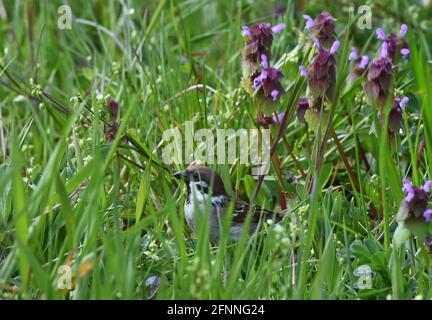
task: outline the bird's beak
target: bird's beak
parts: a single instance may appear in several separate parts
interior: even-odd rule
[[[185,178],[186,176],[186,171],[184,170],[180,170],[182,171],[178,171],[173,174],[173,176],[177,179]]]

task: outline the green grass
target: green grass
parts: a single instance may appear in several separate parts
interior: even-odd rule
[[[60,30],[57,25],[59,1],[0,1],[0,299],[148,299],[148,287],[145,283],[150,276],[161,277],[156,299],[431,299],[432,268],[420,240],[411,236],[400,248],[394,244],[395,218],[404,195],[401,190],[404,176],[419,186],[432,177],[432,78],[431,27],[432,7],[426,8],[418,1],[371,1],[373,30],[359,30],[356,25],[357,13],[349,14],[348,6],[359,7],[361,2],[337,1],[325,6],[319,1],[282,1],[131,1],[70,1],[73,17],[72,30]],[[279,209],[278,192],[281,186],[289,204],[285,219],[277,226],[265,225],[261,234],[232,243],[227,236],[230,220],[224,221],[222,240],[215,247],[208,240],[208,225],[202,220],[197,235],[191,234],[183,218],[184,186],[172,178],[171,173],[187,166],[162,163],[162,135],[165,130],[176,128],[185,135],[185,121],[193,121],[195,128],[226,129],[255,128],[256,105],[241,87],[241,53],[245,40],[241,35],[241,26],[258,22],[286,23],[286,29],[274,38],[271,63],[278,62],[284,74],[282,82],[286,92],[278,106],[278,112],[287,111],[287,126],[275,150],[280,162],[281,175],[274,162],[256,197],[256,203],[271,209]],[[379,46],[373,31],[379,26],[397,33],[401,22],[407,22],[411,59],[395,64],[393,85],[396,95],[411,97],[404,115],[404,131],[393,140],[379,124],[376,108],[365,103],[361,79],[349,87],[346,79],[351,66],[348,57],[352,44],[375,57]],[[307,82],[298,76],[298,64],[310,62],[310,45],[305,40],[303,13],[316,16],[325,10],[335,16],[341,47],[337,55],[337,80],[335,97],[328,106],[329,116],[320,121],[320,129],[315,131],[296,120],[297,99],[306,93]],[[222,176],[230,194],[251,201],[257,182],[248,165],[237,163],[213,166]],[[118,130],[113,141],[104,140],[110,118],[106,101],[107,95],[119,102]],[[373,272],[371,289],[359,289],[355,269],[367,264]],[[71,290],[59,288],[65,266],[72,268]],[[277,4],[286,4],[286,12],[277,18],[273,12]],[[372,203],[379,215],[373,219],[367,212]],[[315,184],[309,194],[309,183],[313,176]],[[347,160],[352,168],[351,174],[342,160]],[[272,130],[272,138],[279,134],[276,125]],[[341,145],[335,143],[333,130]]]

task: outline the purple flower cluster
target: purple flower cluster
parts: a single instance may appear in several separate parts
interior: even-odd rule
[[[408,43],[402,39],[406,34],[408,30],[407,24],[401,24],[399,35],[394,34],[386,35],[382,28],[377,28],[376,32],[378,39],[383,41],[381,48],[381,56],[386,56],[390,58],[394,62],[398,50],[403,58],[409,58],[409,50]]]
[[[243,26],[242,35],[248,37],[243,53],[242,61],[244,82],[246,89],[259,98],[263,98],[266,102],[273,102],[277,101],[283,92],[283,88],[280,82],[282,76],[282,72],[276,68],[270,67],[269,62],[271,55],[271,48],[273,40],[273,34],[278,33],[284,29],[285,25],[282,23],[272,27],[268,24],[264,23],[259,23],[251,27]]]
[[[333,44],[329,50],[324,48],[323,46],[318,46],[318,51],[316,55],[312,61],[309,70],[309,75],[308,86],[311,94],[313,98],[317,99],[321,97],[325,97],[330,100],[333,98],[335,82],[336,82],[336,60],[334,56],[338,49],[340,44],[340,42],[336,40]]]
[[[403,97],[402,99],[398,97],[395,97],[392,109],[391,109],[389,114],[388,129],[390,134],[394,134],[399,132],[398,131],[402,128],[402,113],[409,101],[409,97]],[[378,117],[382,125],[383,122],[381,110],[378,113]]]
[[[423,187],[417,187],[412,185],[408,179],[403,179],[403,187],[402,191],[406,192],[406,195],[401,206],[400,210],[406,218],[410,218],[421,219],[427,222],[432,222],[432,209],[428,208],[428,204],[430,196],[432,185],[432,180],[426,181]]]
[[[244,54],[244,59],[252,64],[256,64],[260,62],[259,60],[263,54],[270,58],[272,42],[273,42],[273,33],[277,33],[281,31],[285,26],[284,24],[278,24],[272,28],[269,24],[263,23],[259,23],[251,27],[245,26],[241,27],[243,28],[242,35],[249,38],[246,44],[246,46],[243,52]]]
[[[382,29],[378,28],[376,31],[377,37],[383,42],[380,48],[380,56],[372,62],[372,64],[368,72],[367,80],[364,85],[364,90],[368,103],[375,105],[380,109],[384,106],[388,96],[392,77],[392,69],[394,61],[395,61],[398,48],[402,48],[400,51],[401,55],[406,58],[409,56],[409,51],[407,43],[401,39],[406,34],[408,29],[404,23],[401,28],[399,36],[394,34],[386,35]]]
[[[392,108],[389,114],[389,131],[392,133],[397,133],[402,126],[402,113],[405,108],[405,107],[409,101],[409,97],[403,97],[401,100],[398,96],[394,99],[394,103]]]
[[[296,110],[298,120],[302,122],[303,120],[304,122],[304,117],[306,112],[309,108],[309,101],[307,97],[304,96],[299,99],[298,103],[297,112]]]
[[[279,80],[282,76],[282,72],[275,68],[269,67],[268,58],[263,54],[261,58],[262,71],[252,76],[253,83],[252,87],[258,92],[261,92],[262,96],[273,101],[276,101],[281,93],[283,93],[283,89],[281,84]]]
[[[304,121],[305,113],[309,108],[319,112],[325,100],[332,100],[334,96],[334,91],[336,80],[336,62],[335,55],[339,49],[340,43],[336,38],[334,19],[328,12],[323,12],[314,19],[307,15],[302,16],[306,19],[305,29],[312,32],[311,37],[313,40],[317,51],[308,68],[301,65],[299,68],[300,75],[308,79],[308,92],[310,100],[306,97],[300,98],[298,102],[297,117],[299,121]]]
[[[104,130],[104,138],[107,143],[114,141],[116,135],[119,128],[120,123],[116,121],[119,111],[119,103],[111,97],[109,97],[107,101],[107,107],[110,119],[109,124],[106,124]]]
[[[336,40],[335,26],[334,21],[336,20],[329,12],[324,12],[318,15],[314,21],[308,14],[303,16],[306,21],[305,29],[311,30],[313,34],[312,36],[317,39],[322,46],[329,48]]]
[[[302,96],[298,101],[296,113],[298,121],[303,122],[305,119],[306,112],[309,110],[312,111],[317,114],[321,111],[323,103],[324,103],[324,98],[321,97],[317,99],[312,100],[312,105],[309,100],[306,96]]]
[[[391,83],[392,75],[392,65],[391,60],[386,57],[382,56],[378,59],[375,59],[370,66],[369,71],[367,76],[367,80],[364,85],[364,89],[367,100],[369,104],[375,105],[379,108],[383,108],[388,96]]]

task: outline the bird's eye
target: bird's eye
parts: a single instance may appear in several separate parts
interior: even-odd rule
[[[194,173],[193,177],[195,181],[198,181],[199,179],[199,175],[196,171],[196,173]]]

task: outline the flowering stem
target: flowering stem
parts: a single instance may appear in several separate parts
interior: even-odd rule
[[[303,169],[300,162],[297,158],[293,152],[292,148],[290,147],[286,137],[283,136],[283,142],[285,146],[295,165],[302,176],[303,179],[306,179],[306,174]]]
[[[355,135],[355,139],[358,147],[359,149],[360,156],[365,166],[366,171],[369,172],[371,168],[369,163],[366,157],[366,154],[364,148],[359,139],[357,135]],[[353,121],[350,115],[349,114],[345,114],[347,115],[347,119],[350,125],[350,126],[354,126]]]
[[[279,187],[279,203],[281,207],[282,211],[283,210],[287,209],[286,202],[286,200],[284,190],[284,186],[282,174],[282,171],[280,167],[280,161],[278,157],[277,153],[275,153],[271,155],[271,156],[276,169],[276,173],[278,177]],[[267,124],[263,124],[264,129],[269,129],[268,125]],[[270,139],[272,145],[273,143],[273,139],[270,134]],[[264,117],[264,113],[260,113],[259,117]]]
[[[283,210],[287,209],[286,200],[284,190],[285,189],[284,186],[283,182],[282,173],[280,166],[280,161],[277,154],[275,153],[273,156],[273,161],[275,165],[276,171],[278,177],[279,183],[279,202],[282,210]]]
[[[342,145],[333,128],[330,128],[330,133],[335,143],[339,153],[344,163],[347,170],[349,176],[355,188],[359,193],[360,190],[360,186],[357,178],[354,173],[352,168],[347,158],[346,154]]]
[[[407,139],[410,153],[411,157],[411,163],[413,172],[413,176],[414,184],[418,185],[420,183],[419,179],[418,170],[419,161],[418,160],[418,155],[415,151],[414,148],[410,135],[407,135]],[[405,112],[403,115],[403,119],[406,132],[409,132],[409,127],[408,118]]]
[[[379,166],[380,178],[381,184],[382,206],[384,225],[384,243],[386,251],[390,248],[390,233],[389,224],[390,222],[386,197],[386,188],[385,157],[389,152],[387,147],[388,137],[388,130],[380,128],[379,120],[375,119],[375,124],[380,137],[379,159]],[[388,124],[388,112],[384,112],[384,123],[383,128],[387,128]]]
[[[305,79],[300,79],[296,84],[295,88],[293,88],[293,94],[291,95],[286,108],[276,137],[272,144],[270,152],[271,157],[274,154],[278,143],[282,137],[288,122],[288,120],[293,114],[295,109],[294,107],[297,100],[300,94],[300,90],[303,86]],[[255,188],[254,192],[251,198],[251,202],[254,203],[255,201],[264,179],[264,175],[260,175],[258,178],[257,184]]]

